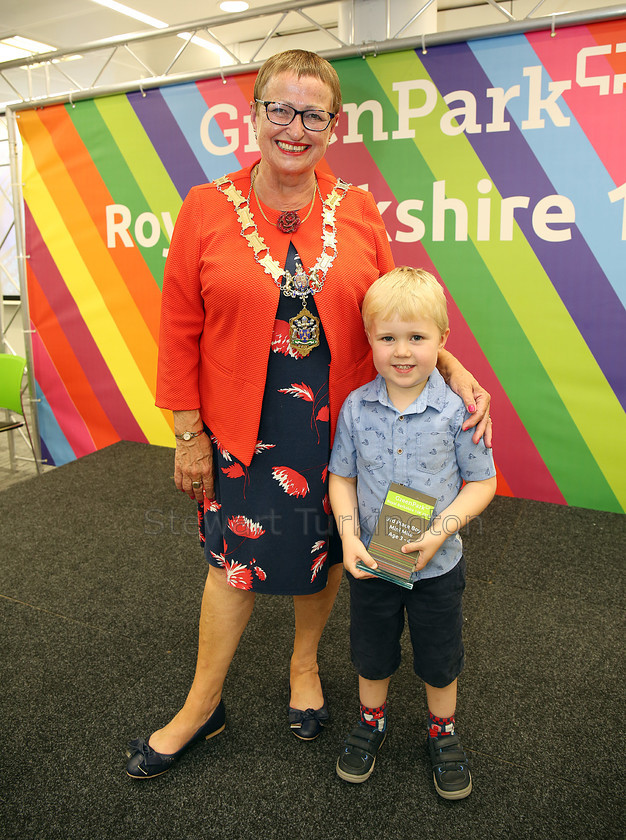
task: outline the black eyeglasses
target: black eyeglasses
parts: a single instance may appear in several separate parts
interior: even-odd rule
[[[298,114],[301,116],[303,125],[307,130],[314,131],[324,131],[329,125],[336,114],[324,110],[316,109],[297,110],[289,105],[274,101],[264,101],[256,99],[256,102],[265,106],[267,118],[271,122],[276,125],[286,126],[290,124]]]

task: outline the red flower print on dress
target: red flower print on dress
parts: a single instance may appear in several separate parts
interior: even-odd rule
[[[290,388],[278,389],[279,393],[289,394],[297,398],[303,399],[310,402],[314,402],[314,395],[312,389],[304,383],[296,384],[298,383],[292,383]]]
[[[227,584],[236,588],[249,591],[252,587],[252,574],[250,570],[241,564],[234,561],[226,561],[225,566],[227,577]]]
[[[223,458],[227,461],[232,461],[232,456],[223,446],[217,438],[212,433],[211,438],[212,442],[216,445]]]
[[[291,347],[289,340],[289,325],[287,321],[276,319],[274,325],[274,330],[272,338],[271,347],[272,351],[297,359],[304,358],[299,351]]]
[[[327,382],[321,387],[315,395],[311,388],[303,382],[298,384],[292,382],[291,387],[278,389],[278,392],[292,396],[312,403],[311,422],[311,429],[315,428],[319,444],[320,440],[319,430],[317,428],[318,421],[323,422],[328,422],[329,418],[329,411],[327,401]]]
[[[268,449],[274,448],[277,445],[273,444],[265,444],[259,440],[255,446],[254,454],[260,454]]]
[[[221,504],[217,502],[216,498],[208,498],[205,494],[204,499],[204,512],[215,512],[221,509]]]
[[[323,421],[329,421],[329,406],[324,404],[319,410],[316,416],[316,420]]]
[[[259,580],[262,581],[266,580],[267,576],[265,572],[261,567],[255,566],[254,565],[253,569]]]
[[[233,533],[244,538],[257,539],[265,533],[265,529],[258,523],[242,515],[239,515],[228,518],[228,526]]]
[[[220,567],[224,567],[225,565],[225,558],[223,554],[218,554],[214,552],[211,550],[210,552],[212,556],[217,562]]]
[[[295,470],[285,466],[276,466],[272,468],[272,475],[274,479],[278,481],[283,490],[290,496],[303,497],[309,493],[309,486],[306,478]]]
[[[323,506],[324,512],[328,515],[332,514],[332,510],[328,493],[327,492],[324,496],[323,501]]]
[[[224,474],[230,478],[246,477],[246,473],[241,465],[237,462],[232,465],[233,466],[225,467],[220,468]]]
[[[229,478],[235,479],[242,477],[244,478],[243,490],[243,498],[246,499],[246,488],[250,480],[248,467],[237,462],[235,462],[230,466],[221,468],[222,472]],[[259,439],[255,445],[254,454],[257,455],[261,454],[267,450],[275,447],[275,444],[265,444]]]
[[[326,561],[328,553],[327,551],[323,551],[323,552],[314,557],[311,567],[311,582],[313,582]],[[313,554],[323,548],[327,542],[324,541],[318,541],[312,545],[311,553]]]

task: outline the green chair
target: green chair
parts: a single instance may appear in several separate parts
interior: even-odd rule
[[[10,466],[12,470],[16,469],[15,463],[16,459],[14,444],[12,437],[12,432],[25,426],[28,438],[21,432],[23,439],[29,443],[38,472],[41,473],[41,466],[34,447],[23,405],[22,396],[23,391],[22,385],[26,362],[23,357],[4,353],[0,353],[0,409],[5,409],[5,418],[0,420],[0,432],[10,432],[9,449]],[[18,419],[11,415],[21,415]]]

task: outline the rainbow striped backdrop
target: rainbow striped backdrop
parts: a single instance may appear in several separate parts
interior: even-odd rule
[[[440,277],[449,292],[452,334],[448,345],[494,395],[495,450],[501,494],[620,512],[626,509],[625,395],[626,201],[626,52],[626,20],[562,29],[555,38],[543,32],[335,62],[347,107],[326,158],[330,170],[373,191],[388,227],[396,262],[426,267]],[[42,446],[49,461],[59,465],[123,439],[171,446],[171,419],[154,405],[160,287],[172,223],[189,188],[250,163],[257,157],[246,121],[254,76],[242,75],[20,112],[29,291]],[[563,197],[560,218],[551,204],[554,195]]]

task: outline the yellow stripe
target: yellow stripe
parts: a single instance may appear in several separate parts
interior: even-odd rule
[[[88,328],[132,413],[149,442],[160,445],[171,445],[171,430],[163,412],[154,405],[154,397],[126,344],[70,234],[65,226],[54,202],[35,166],[29,147],[24,145],[23,162],[24,197],[48,248]]]

